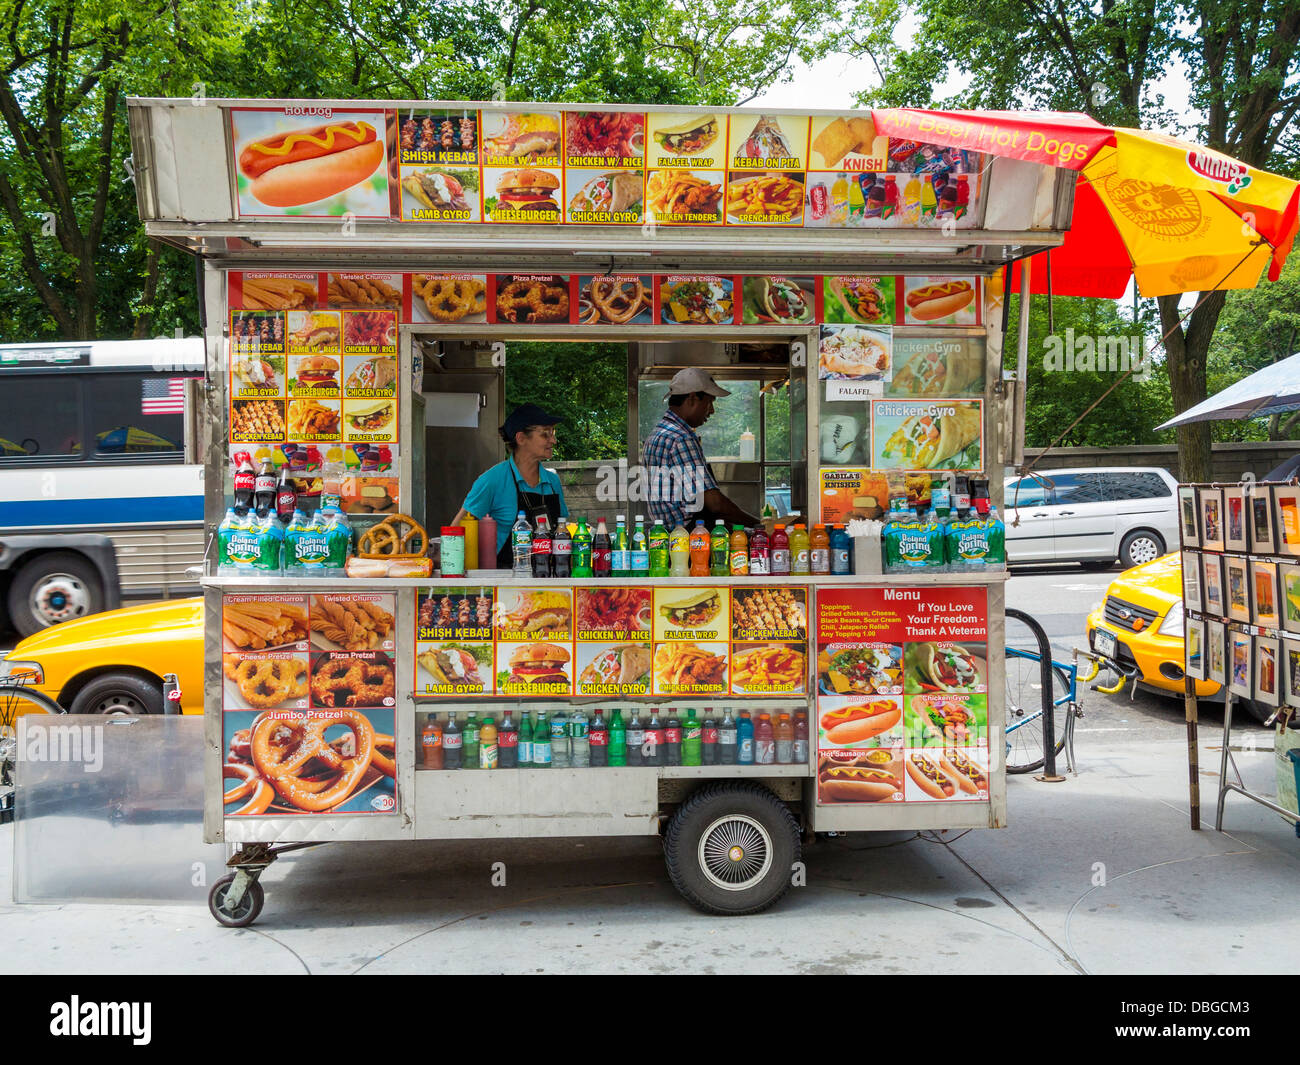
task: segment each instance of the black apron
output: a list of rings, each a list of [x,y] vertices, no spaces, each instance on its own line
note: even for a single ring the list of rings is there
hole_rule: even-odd
[[[516,514],[522,510],[530,524],[536,529],[538,518],[543,515],[547,517],[552,534],[557,530],[560,519],[560,498],[558,494],[535,492],[531,491],[524,485],[512,464],[511,472],[516,488]],[[509,533],[497,556],[497,569],[513,570],[513,535]],[[539,489],[542,483],[539,469]]]

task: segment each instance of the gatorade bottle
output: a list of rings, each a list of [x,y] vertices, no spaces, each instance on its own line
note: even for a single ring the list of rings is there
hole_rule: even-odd
[[[629,538],[626,526],[626,519],[624,515],[616,515],[616,528],[611,546],[611,571],[614,578],[631,576],[631,561],[629,555]]]
[[[480,728],[474,711],[469,711],[463,733],[463,769],[480,769],[479,758]]]
[[[722,519],[718,519],[710,535],[709,576],[725,576],[730,575],[729,537]]]
[[[755,728],[754,735],[754,764],[773,764],[775,757],[775,737],[770,714],[762,713]]]
[[[792,761],[796,764],[806,764],[809,756],[809,729],[807,713],[801,712],[796,714],[794,725],[794,734],[792,750]]]
[[[534,728],[532,746],[532,765],[536,768],[550,768],[552,763],[551,727],[545,711],[541,711],[538,715]]]
[[[770,571],[773,576],[789,576],[791,571],[791,555],[789,538],[784,524],[777,524],[772,535],[770,549]]]
[[[824,524],[819,523],[814,525],[810,541],[810,570],[813,575],[830,575],[830,541]]]
[[[670,570],[669,532],[661,522],[656,521],[648,534],[648,576],[653,577],[668,577]]]
[[[688,542],[690,562],[688,572],[689,576],[700,577],[709,575],[710,548],[710,537],[703,520],[699,518],[690,534]]]
[[[479,769],[497,769],[499,761],[498,738],[498,732],[493,717],[487,716],[483,721],[479,734]]]
[[[790,764],[793,760],[794,729],[789,713],[780,713],[773,729],[775,744],[775,761],[779,764]]]
[[[702,724],[696,717],[696,711],[692,708],[688,708],[686,721],[683,727],[681,742],[681,765],[686,766],[700,766],[702,762],[702,751],[703,745]]]
[[[592,539],[591,552],[591,562],[592,574],[597,580],[612,577],[612,549],[610,537],[606,527],[605,518],[600,518],[594,535]]]
[[[835,575],[848,575],[852,572],[851,565],[851,552],[852,542],[843,525],[835,524],[832,528],[829,539],[830,559],[830,572]]]
[[[511,713],[508,709],[504,715],[502,723],[498,731],[498,761],[500,768],[517,768],[519,751],[519,731],[512,718]]]
[[[454,710],[448,714],[448,722],[443,732],[444,769],[451,770],[462,768],[463,746],[463,735],[461,727],[457,722]]]
[[[610,764],[609,759],[609,743],[610,735],[601,711],[597,709],[588,733],[589,741],[589,758],[591,767],[606,767]]]
[[[635,526],[630,538],[629,563],[629,577],[645,577],[649,575],[649,545],[644,523],[644,515],[637,515]],[[665,576],[667,571],[666,566],[667,560],[665,557]]]
[[[811,571],[810,566],[810,540],[804,524],[796,523],[789,537],[789,544],[791,556],[791,574],[796,575],[809,575]]]
[[[444,769],[443,731],[434,714],[429,714],[422,734],[423,764],[426,769]]]
[[[754,725],[748,711],[741,711],[736,727],[737,739],[737,752],[736,763],[742,765],[753,765],[755,758],[755,740]]]
[[[733,530],[730,538],[730,574],[734,576],[747,575],[749,570],[748,538],[743,527],[738,524],[733,526]]]
[[[590,578],[594,577],[593,558],[593,538],[585,518],[581,518],[578,523],[577,529],[573,536],[572,547],[572,560],[571,575],[575,578]]]
[[[627,739],[625,727],[619,709],[613,709],[608,731],[608,767],[622,767],[627,765]]]
[[[749,539],[749,575],[768,575],[770,571],[770,557],[768,537],[763,527],[758,525]]]
[[[686,577],[690,575],[690,535],[680,522],[670,533],[669,540],[670,573],[671,577]]]
[[[738,735],[737,728],[729,709],[724,711],[724,717],[718,728],[718,763],[728,765],[736,764],[738,753]]]

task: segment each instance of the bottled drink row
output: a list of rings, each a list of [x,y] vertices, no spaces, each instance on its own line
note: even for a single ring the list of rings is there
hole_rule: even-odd
[[[891,496],[888,516],[881,532],[882,570],[887,573],[978,572],[1005,567],[1005,527],[988,497],[988,481],[957,476],[954,494],[945,485],[933,487],[929,502],[921,501],[909,509],[905,496]]]
[[[851,573],[851,541],[842,525],[814,525],[811,533],[802,522],[790,528],[778,523],[770,536],[762,526],[750,529],[734,524],[729,530],[720,518],[711,531],[699,519],[690,533],[681,523],[671,530],[658,522],[648,529],[641,514],[629,528],[624,515],[618,515],[612,534],[603,518],[598,518],[593,529],[585,518],[579,518],[572,533],[564,522],[552,531],[544,514],[532,525],[521,510],[511,531],[514,577],[592,578],[827,575]]]
[[[444,715],[428,714],[421,733],[422,765],[427,769],[563,768],[807,764],[809,753],[809,722],[805,712],[779,714],[704,710],[702,719],[692,707],[683,713],[633,710],[625,723],[621,710],[595,711],[590,719],[583,710],[522,713],[517,723],[508,709],[498,724],[494,716],[479,717],[470,710],[462,723],[454,711]]]

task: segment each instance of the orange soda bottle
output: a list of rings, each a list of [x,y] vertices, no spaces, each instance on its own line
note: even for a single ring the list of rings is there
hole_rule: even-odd
[[[710,568],[710,535],[702,519],[699,519],[690,535],[689,545],[690,557],[689,575],[693,577],[709,576]]]

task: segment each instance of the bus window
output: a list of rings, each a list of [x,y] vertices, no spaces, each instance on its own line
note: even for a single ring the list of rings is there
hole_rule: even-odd
[[[80,399],[82,382],[69,376],[15,374],[7,379],[0,391],[0,462],[33,456],[56,456],[79,455],[81,451]]]
[[[161,456],[180,452],[183,435],[183,378],[143,377],[132,375],[103,374],[96,376],[87,392],[91,433],[95,442],[95,455],[100,458],[139,455]]]

